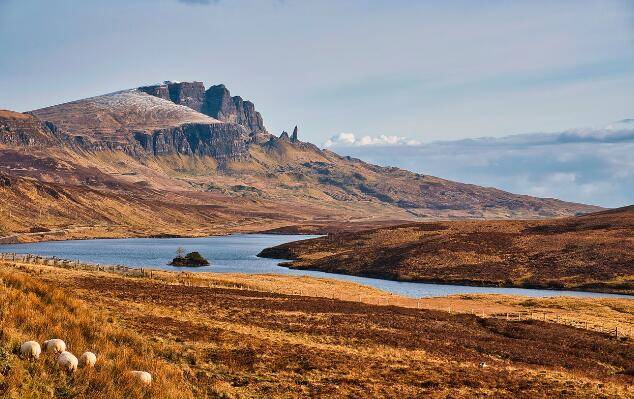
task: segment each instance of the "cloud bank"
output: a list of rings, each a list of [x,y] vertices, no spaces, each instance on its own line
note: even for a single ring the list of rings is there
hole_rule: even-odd
[[[495,187],[516,193],[561,199],[612,207],[634,204],[634,120],[623,120],[602,128],[578,129],[558,133],[523,134],[501,137],[427,143],[407,145],[408,139],[400,137],[397,144],[362,145],[352,136],[347,136],[332,141],[332,150],[383,165],[396,166],[426,174],[486,186]],[[369,142],[381,142],[380,138],[370,139]],[[345,140],[345,137],[351,137],[353,140]]]
[[[334,135],[324,143],[324,147],[327,148],[338,146],[387,146],[410,145],[420,145],[419,141],[400,136],[390,135],[381,135],[374,137],[367,135],[358,137],[353,133],[340,133],[335,135]]]

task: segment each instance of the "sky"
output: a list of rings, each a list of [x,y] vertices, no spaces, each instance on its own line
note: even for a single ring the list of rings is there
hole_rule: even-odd
[[[320,145],[373,157],[383,164],[398,165],[405,163],[394,147],[407,147],[409,168],[458,180],[497,186],[527,194],[555,196],[612,206],[634,202],[633,192],[623,189],[610,198],[597,186],[597,194],[582,194],[576,184],[596,166],[589,157],[600,157],[605,165],[622,148],[612,143],[551,143],[546,146],[553,155],[560,150],[585,156],[572,173],[556,162],[538,178],[527,172],[523,185],[514,184],[516,174],[504,179],[505,170],[482,171],[476,182],[469,167],[430,160],[430,143],[451,142],[463,147],[466,139],[482,137],[498,138],[525,133],[558,133],[587,129],[600,130],[611,123],[634,117],[634,0],[570,1],[449,1],[377,0],[373,1],[209,0],[0,0],[0,108],[23,111],[166,80],[201,80],[208,85],[224,83],[232,92],[254,102],[270,132],[278,134],[299,124],[300,138]],[[525,143],[501,146],[489,141],[489,146],[470,152],[468,158],[484,158],[490,152],[523,153],[528,168],[536,147]],[[435,151],[454,151],[456,147],[433,144]],[[352,136],[361,141],[346,144],[341,138]],[[583,180],[588,193],[593,183]],[[390,150],[376,156],[386,144]],[[383,143],[396,136],[399,142]]]
[[[574,129],[556,133],[542,133],[421,143],[400,136],[358,137],[351,133],[336,134],[327,141],[326,146],[341,154],[348,155],[381,165],[396,166],[421,173],[484,186],[500,188],[511,192],[566,200],[609,207],[616,207],[634,204],[634,119],[620,121],[598,128]]]

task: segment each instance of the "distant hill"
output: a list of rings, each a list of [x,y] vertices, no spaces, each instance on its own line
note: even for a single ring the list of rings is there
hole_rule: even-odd
[[[540,221],[453,221],[407,224],[349,233],[338,233],[320,238],[285,244],[264,250],[259,256],[297,260],[288,265],[293,268],[307,269],[396,280],[455,284],[577,289],[634,294],[634,206],[582,216]]]
[[[508,193],[500,190],[455,182],[394,168],[376,166],[353,158],[343,157],[300,140],[299,129],[276,136],[269,133],[253,103],[231,94],[223,84],[206,89],[201,82],[166,82],[61,104],[22,114],[6,111],[0,112],[0,172],[8,179],[20,183],[0,188],[0,199],[11,201],[5,210],[21,217],[0,220],[0,231],[7,233],[26,233],[33,229],[66,229],[78,225],[74,214],[85,215],[81,219],[83,224],[104,226],[104,235],[190,234],[221,233],[245,229],[249,231],[280,228],[289,225],[368,222],[383,220],[548,218],[598,211],[598,207]],[[99,198],[91,199],[91,212],[82,212],[86,204],[71,200],[62,207],[57,199],[48,197],[37,190],[27,195],[20,184],[30,187],[45,184],[72,197],[89,191]],[[207,206],[204,219],[196,225],[200,210],[193,206]],[[48,209],[56,217],[44,217],[39,211]],[[175,214],[165,213],[165,208],[179,208]],[[90,237],[90,227],[83,230]],[[22,210],[31,208],[38,213]]]

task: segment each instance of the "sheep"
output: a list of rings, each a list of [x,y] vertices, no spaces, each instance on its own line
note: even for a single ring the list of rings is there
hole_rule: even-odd
[[[51,339],[43,342],[43,347],[45,352],[52,353],[61,353],[65,351],[66,351],[66,345],[64,341],[60,339]]]
[[[74,372],[77,368],[78,364],[78,360],[71,352],[65,351],[60,354],[58,358],[57,363],[60,368],[64,369],[69,372]]]
[[[484,368],[488,367],[487,363],[485,362],[480,362],[479,365],[480,368]]]
[[[30,359],[31,360],[35,360],[39,359],[41,352],[41,348],[39,343],[35,341],[27,341],[21,345],[20,350],[21,357]]]
[[[91,368],[95,366],[97,359],[95,354],[91,352],[87,351],[82,354],[79,361],[79,367],[82,367]]]
[[[150,373],[143,371],[130,371],[129,373],[133,378],[137,379],[144,385],[150,385],[152,382],[152,377]]]

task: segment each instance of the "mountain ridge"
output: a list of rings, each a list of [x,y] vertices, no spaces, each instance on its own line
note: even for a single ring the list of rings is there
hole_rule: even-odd
[[[343,156],[300,140],[297,125],[290,135],[285,131],[278,136],[270,134],[252,102],[231,94],[224,85],[215,85],[206,90],[201,82],[168,82],[164,84],[124,90],[35,110],[25,114],[0,114],[0,171],[11,178],[26,178],[59,185],[69,192],[98,188],[107,197],[112,184],[132,185],[136,189],[119,194],[121,199],[140,190],[154,190],[167,199],[174,193],[230,208],[248,203],[255,212],[260,208],[280,210],[272,220],[259,216],[249,222],[251,226],[262,224],[268,229],[323,220],[345,222],[383,220],[538,218],[565,216],[596,211],[599,207],[514,194],[495,189],[460,183],[391,167],[372,165],[361,160]],[[175,234],[187,234],[192,215],[183,217],[187,222],[165,230]],[[284,211],[292,205],[295,209],[285,220]],[[149,204],[144,204],[149,213],[153,212]]]

